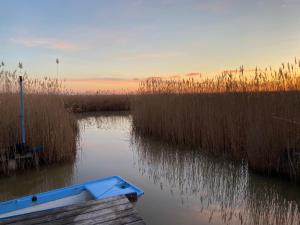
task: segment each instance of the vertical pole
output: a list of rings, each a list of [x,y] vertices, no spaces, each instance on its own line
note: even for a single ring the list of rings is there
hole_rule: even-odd
[[[21,121],[22,137],[22,144],[26,145],[26,134],[24,118],[24,104],[23,87],[23,80],[22,76],[19,76],[20,82],[20,101],[21,117]]]
[[[59,59],[57,57],[56,61],[57,67],[57,79],[58,81],[58,77],[59,63]]]

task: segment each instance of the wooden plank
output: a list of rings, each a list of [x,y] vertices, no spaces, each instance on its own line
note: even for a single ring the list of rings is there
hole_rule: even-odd
[[[141,217],[139,215],[135,214],[133,214],[133,215],[125,217],[124,217],[110,221],[102,223],[96,223],[94,224],[109,225],[122,225],[134,222],[141,221]]]
[[[24,215],[22,215],[6,220],[0,221],[0,225],[4,224],[8,224],[20,221],[24,223],[24,221],[31,219],[38,218],[48,217],[52,215],[63,213],[65,213],[79,209],[86,208],[94,206],[103,205],[104,208],[106,203],[107,204],[112,204],[112,206],[116,200],[117,203],[120,199],[121,200],[127,203],[128,202],[129,202],[126,197],[125,199],[124,196],[114,196],[116,197],[107,198],[100,201],[94,200],[89,201],[85,203],[68,206],[61,208],[52,209],[44,211],[37,212]]]
[[[43,222],[42,224],[49,225],[53,224],[58,225],[62,225],[72,223],[70,224],[78,223],[85,220],[92,220],[100,217],[105,219],[107,217],[105,216],[110,216],[111,214],[115,215],[123,211],[129,210],[133,210],[133,206],[129,203],[128,204],[116,206],[113,207],[100,210],[87,213],[81,213],[78,215],[74,215],[70,217],[66,217],[60,218],[58,221],[54,216],[51,221],[47,222]]]
[[[86,218],[91,218],[104,214],[111,213],[115,211],[120,211],[133,208],[132,207],[131,203],[130,205],[127,199],[121,199],[121,200],[109,202],[105,204],[95,205],[88,207],[80,208],[65,212],[63,208],[62,207],[62,212],[32,219],[19,221],[18,222],[10,223],[8,223],[14,225],[18,225],[47,224],[49,221],[51,225],[52,224],[54,220],[56,224],[65,224],[66,219],[67,220],[76,221],[84,220]]]
[[[139,220],[141,221],[138,221],[130,223],[124,224],[127,225],[145,225],[146,224],[143,220]]]
[[[137,225],[143,225],[145,224],[142,219],[132,205],[125,196],[118,196],[116,197],[108,198],[103,200],[93,201],[65,207],[34,213],[29,214],[16,217],[0,222],[0,224],[19,225],[42,225],[40,224],[49,225],[65,225],[69,224],[84,225],[92,225],[96,224],[109,225],[115,224],[116,225],[120,224]]]
[[[136,211],[133,209],[129,209],[131,210],[126,210],[119,212],[114,212],[110,214],[104,215],[94,218],[89,218],[85,220],[81,221],[77,221],[76,223],[73,224],[80,225],[89,225],[100,224],[113,221],[119,219],[120,219],[124,217],[128,217],[136,214]],[[55,222],[54,224],[56,225]]]

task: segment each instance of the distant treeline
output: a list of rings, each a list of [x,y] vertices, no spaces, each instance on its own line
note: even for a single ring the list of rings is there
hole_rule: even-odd
[[[94,94],[86,95],[74,94],[76,95],[62,95],[65,105],[66,108],[71,111],[75,113],[93,112],[106,111],[126,111],[130,110],[130,100],[132,96],[132,95],[111,94],[109,95]]]

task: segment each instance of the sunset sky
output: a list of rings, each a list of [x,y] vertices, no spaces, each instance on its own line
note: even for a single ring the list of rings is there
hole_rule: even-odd
[[[32,76],[47,76],[56,77],[56,68],[55,59],[60,58],[59,73],[59,78],[67,78],[70,87],[79,90],[110,89],[131,89],[142,79],[151,76],[168,76],[197,72],[212,74],[223,70],[236,68],[243,64],[249,68],[260,66],[278,65],[282,62],[291,61],[300,54],[300,15],[300,0],[294,0],[150,0],[29,0],[25,1],[17,0],[1,1],[0,40],[0,61],[4,60],[7,69],[14,69],[19,61],[23,62],[25,70]]]

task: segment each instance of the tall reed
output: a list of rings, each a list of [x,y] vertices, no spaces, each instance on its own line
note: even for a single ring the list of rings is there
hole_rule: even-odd
[[[141,84],[139,91],[132,108],[134,129],[142,134],[156,136],[172,143],[196,147],[215,155],[226,155],[238,160],[247,160],[250,168],[255,171],[270,175],[272,174],[281,175],[293,180],[300,180],[300,97],[299,93],[300,81],[299,61],[295,59],[293,64],[283,64],[277,71],[270,69],[261,70],[257,69],[250,73],[246,73],[243,67],[236,71],[230,71],[209,79],[168,80],[156,79],[148,80]]]
[[[3,153],[11,150],[11,146],[21,143],[20,103],[19,90],[18,75],[24,75],[25,121],[25,125],[27,136],[26,140],[28,145],[33,146],[43,146],[44,150],[42,153],[35,157],[36,163],[51,163],[70,160],[74,160],[76,153],[77,123],[73,115],[67,112],[64,107],[64,102],[60,96],[61,82],[47,78],[41,79],[29,79],[27,75],[16,70],[12,72],[2,69],[0,72],[0,154],[3,158],[0,162],[0,171],[5,173],[9,172],[7,166],[7,162]]]

